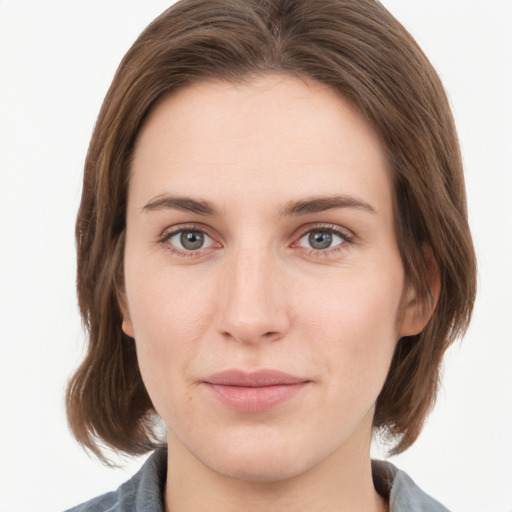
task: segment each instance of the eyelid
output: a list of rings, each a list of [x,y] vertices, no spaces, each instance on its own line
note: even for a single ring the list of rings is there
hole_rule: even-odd
[[[338,235],[342,237],[347,241],[352,242],[355,240],[355,236],[353,232],[346,228],[335,224],[325,223],[313,223],[305,226],[301,226],[295,233],[293,237],[294,239],[294,243],[299,240],[304,236],[312,231],[324,231],[331,232]]]
[[[182,224],[178,224],[167,227],[161,233],[158,238],[160,240],[166,239],[175,234],[182,231],[199,231],[209,235],[209,231],[207,227],[197,223],[184,223]]]

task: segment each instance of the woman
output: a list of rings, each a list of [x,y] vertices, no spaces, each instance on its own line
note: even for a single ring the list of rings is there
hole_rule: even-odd
[[[467,219],[461,159],[452,117],[441,83],[425,56],[404,28],[375,0],[182,0],[158,17],[137,40],[120,65],[100,114],[87,157],[81,206],[77,221],[79,302],[90,336],[88,354],[70,383],[67,396],[70,425],[78,441],[105,460],[101,445],[132,455],[157,449],[139,473],[119,490],[78,507],[74,511],[330,510],[446,510],[391,464],[369,460],[372,431],[394,440],[393,454],[405,450],[414,442],[435,399],[441,359],[447,347],[467,327],[475,295],[475,260]],[[160,417],[166,428],[165,441],[156,434]]]

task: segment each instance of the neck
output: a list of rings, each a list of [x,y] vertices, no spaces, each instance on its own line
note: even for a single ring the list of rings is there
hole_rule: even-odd
[[[270,512],[297,510],[312,512],[384,512],[388,510],[387,504],[376,491],[372,480],[369,439],[367,447],[356,449],[354,453],[348,453],[342,448],[315,466],[300,474],[283,480],[268,482],[254,482],[241,480],[220,474],[207,467],[190,454],[180,442],[169,437],[168,474],[165,495],[165,512]]]

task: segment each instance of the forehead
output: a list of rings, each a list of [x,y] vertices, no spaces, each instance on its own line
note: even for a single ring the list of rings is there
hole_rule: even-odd
[[[283,75],[270,75],[239,83],[212,80],[185,87],[168,95],[151,112],[136,141],[130,187],[130,195],[152,196],[163,193],[189,193],[192,187],[197,195],[217,193],[221,199],[229,184],[237,187],[241,194],[265,196],[270,193],[284,196],[341,193],[365,194],[377,202],[390,201],[390,184],[387,158],[382,142],[373,128],[353,105],[324,84]]]

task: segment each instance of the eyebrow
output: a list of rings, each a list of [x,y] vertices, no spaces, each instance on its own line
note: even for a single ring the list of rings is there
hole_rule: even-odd
[[[328,210],[342,208],[354,208],[363,210],[375,214],[376,210],[368,203],[356,197],[347,195],[336,195],[334,196],[327,196],[307,198],[302,200],[292,201],[288,202],[280,211],[280,216],[297,216],[323,212]],[[169,209],[178,210],[208,216],[220,216],[219,210],[209,201],[192,199],[188,197],[174,196],[164,194],[155,197],[146,204],[141,211],[155,211]]]
[[[283,216],[297,216],[322,212],[333,209],[344,208],[354,208],[363,210],[375,214],[376,212],[375,208],[368,203],[356,197],[348,195],[336,195],[330,196],[314,197],[296,201],[291,201],[279,212]]]
[[[202,200],[196,200],[188,197],[172,196],[165,194],[152,198],[142,209],[142,211],[153,211],[171,209],[193,213],[201,215],[218,216],[219,212],[210,202]]]

